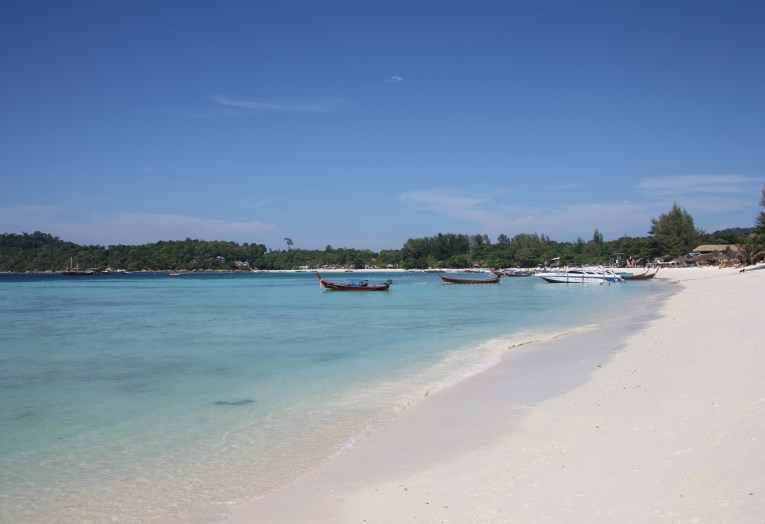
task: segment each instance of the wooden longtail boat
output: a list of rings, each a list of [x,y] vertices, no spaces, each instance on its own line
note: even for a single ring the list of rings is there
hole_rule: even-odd
[[[508,277],[527,277],[532,275],[533,273],[529,271],[523,270],[504,271],[502,270],[490,270],[495,276],[499,277],[503,276]]]
[[[451,277],[440,274],[440,278],[446,283],[455,284],[498,284],[500,280],[499,275],[495,278],[483,278],[473,279],[459,278]]]
[[[657,268],[655,272],[651,273],[648,271],[642,274],[637,275],[625,276],[625,281],[638,280],[648,280],[654,278],[658,272],[658,270],[661,268]]]
[[[349,283],[336,283],[322,279],[319,273],[316,273],[322,287],[329,290],[344,291],[388,291],[389,288],[392,282],[391,280],[378,284],[374,284],[370,285],[368,280],[360,280],[352,281]]]

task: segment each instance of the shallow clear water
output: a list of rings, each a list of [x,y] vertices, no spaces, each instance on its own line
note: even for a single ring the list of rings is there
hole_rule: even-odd
[[[233,500],[267,491],[285,483],[353,444],[368,430],[429,393],[463,379],[497,362],[502,351],[513,345],[583,324],[593,324],[636,301],[651,300],[658,287],[652,282],[615,285],[552,285],[533,277],[504,279],[500,285],[443,285],[437,275],[424,273],[363,274],[372,281],[394,279],[389,293],[350,293],[322,291],[314,273],[250,273],[246,274],[120,275],[106,277],[0,276],[0,521],[7,522],[215,522]],[[342,281],[361,274],[326,274],[327,279]]]

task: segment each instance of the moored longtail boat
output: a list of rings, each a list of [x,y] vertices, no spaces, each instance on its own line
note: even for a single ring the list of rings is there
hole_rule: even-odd
[[[504,276],[507,277],[525,277],[530,276],[534,273],[532,271],[519,269],[517,270],[491,270],[492,274],[498,277]]]
[[[647,269],[644,274],[626,276],[624,277],[625,281],[636,280],[648,280],[654,278],[658,272],[659,268],[651,274]]]
[[[344,291],[387,291],[392,283],[391,280],[378,284],[374,284],[370,285],[368,280],[360,280],[352,281],[349,283],[336,283],[322,279],[319,273],[316,273],[322,287],[329,290]]]
[[[440,274],[440,277],[444,283],[455,284],[498,284],[500,280],[499,275],[495,278],[470,278],[472,279],[451,277]]]

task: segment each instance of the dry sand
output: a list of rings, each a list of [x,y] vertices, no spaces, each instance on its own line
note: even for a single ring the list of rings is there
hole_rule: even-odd
[[[733,269],[670,269],[659,272],[660,284],[680,289],[662,304],[654,317],[631,318],[629,327],[615,323],[513,351],[498,366],[424,400],[353,448],[294,484],[234,508],[231,523],[540,523],[765,522],[765,349],[763,345],[765,270],[741,273]]]

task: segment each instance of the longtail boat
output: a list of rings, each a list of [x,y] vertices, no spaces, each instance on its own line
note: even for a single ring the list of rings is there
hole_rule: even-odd
[[[499,275],[495,278],[480,278],[472,279],[451,277],[440,274],[440,278],[446,283],[453,284],[498,284],[500,280]]]
[[[645,273],[637,275],[624,276],[625,281],[638,280],[648,280],[654,278],[658,272],[659,268],[651,274],[647,269]]]
[[[504,276],[507,277],[524,277],[531,276],[533,273],[527,270],[517,269],[519,270],[491,270],[492,274],[498,277]]]
[[[378,284],[370,284],[368,280],[354,280],[348,283],[336,283],[322,279],[319,273],[316,273],[322,287],[329,290],[344,291],[387,291],[392,283],[391,280]]]

